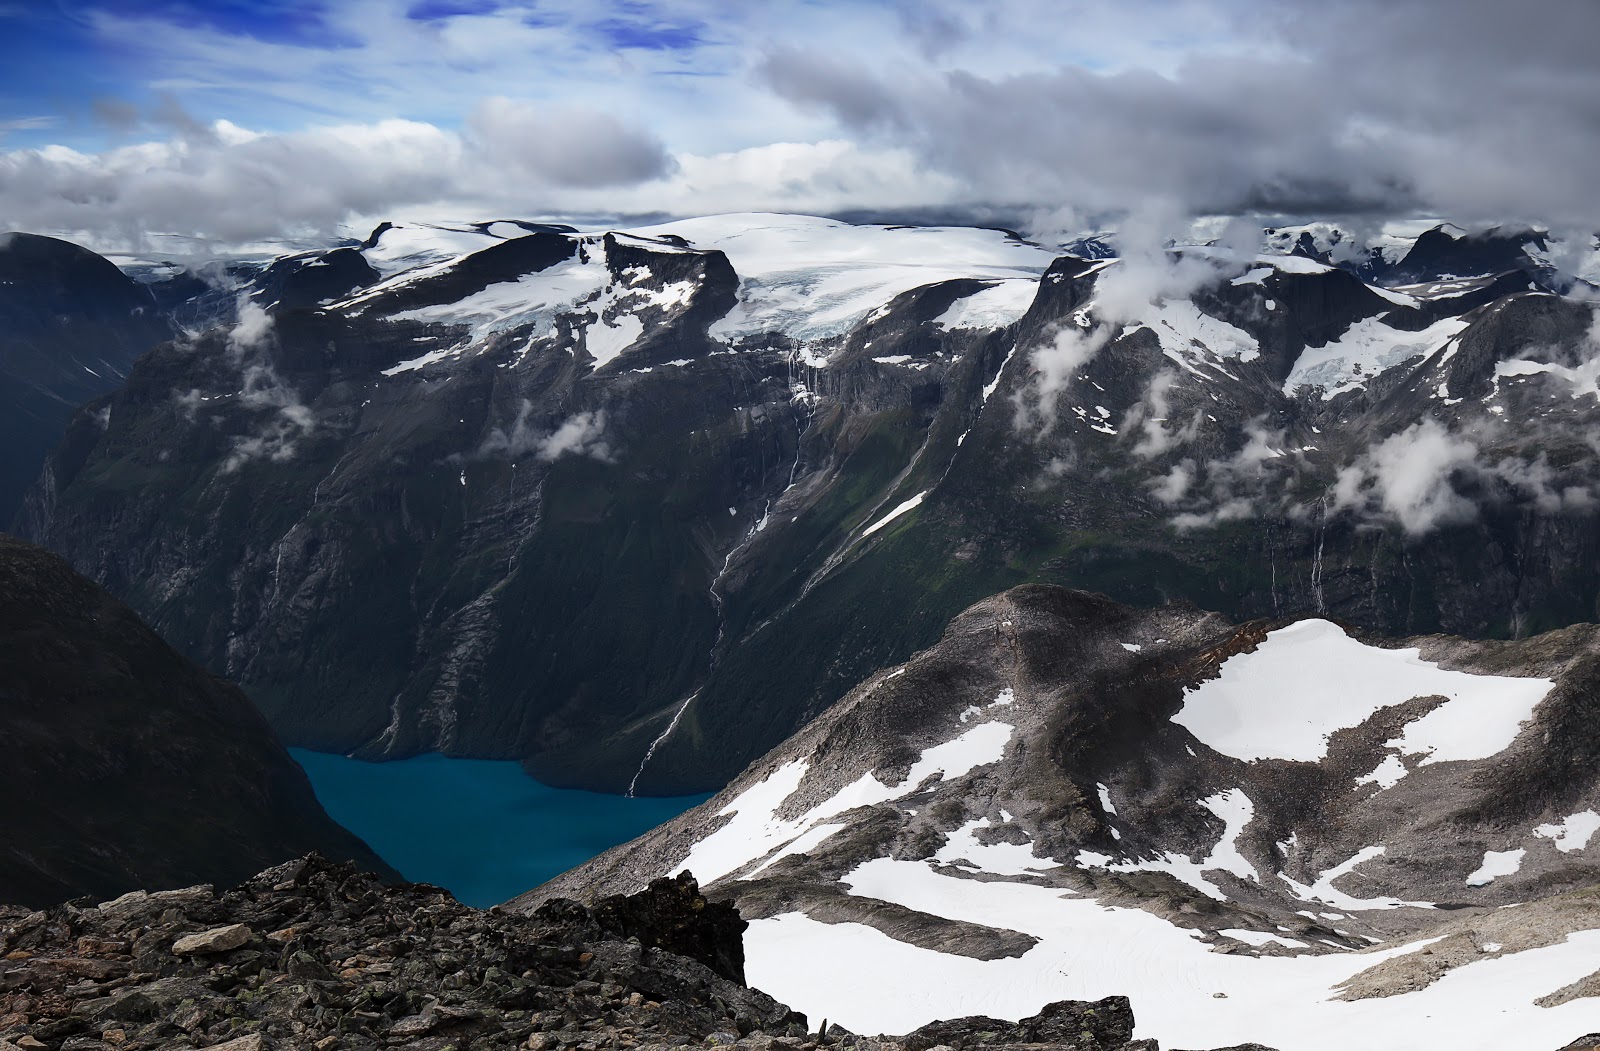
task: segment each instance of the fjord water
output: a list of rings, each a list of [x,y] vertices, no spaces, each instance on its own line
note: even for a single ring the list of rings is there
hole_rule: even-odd
[[[409,880],[442,886],[464,903],[481,908],[500,903],[662,823],[709,798],[705,795],[665,798],[636,798],[548,787],[528,777],[516,762],[448,758],[438,754],[378,763],[300,749],[289,750],[305,770],[322,805],[333,818],[363,840]]]

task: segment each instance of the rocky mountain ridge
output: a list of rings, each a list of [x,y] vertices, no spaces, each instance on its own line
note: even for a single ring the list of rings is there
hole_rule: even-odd
[[[1107,258],[1097,242],[1066,256],[999,231],[862,227],[798,216],[722,216],[604,234],[506,221],[453,228],[390,224],[360,244],[286,257],[265,270],[239,323],[150,353],[120,392],[80,413],[17,524],[134,605],[181,649],[244,684],[290,743],[380,758],[427,752],[519,759],[546,782],[653,794],[716,787],[871,673],[933,642],[951,616],[983,596],[1030,580],[1074,585],[1143,605],[1179,596],[1238,618],[1317,612],[1394,635],[1436,630],[1505,638],[1592,619],[1600,587],[1600,537],[1596,537],[1592,309],[1528,234],[1419,237],[1407,252],[1342,264],[1326,233],[1272,231],[1261,251],[1197,244]]]
[[[701,807],[511,903],[520,912],[553,895],[624,892],[655,876],[693,870],[711,898],[734,902],[748,919],[747,968],[752,981],[802,1009],[821,1010],[856,1030],[909,1028],[953,1012],[1021,1018],[1050,1000],[1129,995],[1145,1036],[1219,1045],[1251,1041],[1292,1049],[1559,1046],[1600,1027],[1595,948],[1600,947],[1600,743],[1590,729],[1600,684],[1600,628],[1585,624],[1518,641],[1472,641],[1440,636],[1387,640],[1319,618],[1236,622],[1180,603],[1142,611],[1084,592],[1028,585],[978,603],[955,620],[937,645],[874,675]]]

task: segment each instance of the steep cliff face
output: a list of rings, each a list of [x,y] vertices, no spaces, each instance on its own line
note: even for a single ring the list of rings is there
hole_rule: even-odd
[[[56,445],[78,406],[119,386],[138,355],[172,334],[150,294],[103,257],[69,242],[25,233],[0,233],[0,450],[0,527],[10,522],[50,450]]]
[[[995,231],[861,227],[800,216],[725,216],[600,235],[532,224],[382,228],[361,245],[285,259],[263,271],[241,324],[153,352],[108,403],[111,418],[81,414],[29,500],[19,527],[131,602],[182,650],[244,684],[289,742],[377,757],[428,751],[522,759],[545,781],[648,793],[716,787],[869,674],[933,642],[952,615],[983,596],[1028,581],[1074,584],[1138,604],[1182,597],[1237,617],[1320,611],[1378,631],[1514,636],[1592,618],[1600,591],[1592,310],[1531,256],[1526,238],[1470,239],[1441,232],[1400,257],[1350,271],[1296,253],[1254,256],[1198,245],[1125,260],[1062,256]]]
[[[1051,999],[1128,994],[1145,1035],[1167,1044],[1259,1044],[1298,1049],[1559,1046],[1600,1027],[1595,969],[1600,936],[1600,738],[1592,728],[1600,685],[1600,628],[1585,624],[1518,641],[1470,641],[1438,635],[1387,640],[1321,618],[1233,622],[1180,603],[1140,611],[1088,593],[1028,585],[982,601],[958,616],[935,646],[874,675],[699,808],[509,904],[526,912],[550,895],[623,893],[670,872],[694,872],[710,897],[735,902],[750,921],[745,960],[749,979],[789,1002],[858,1030],[899,1030],[963,1012],[1022,1019]]]
[[[316,801],[308,781],[243,693],[178,655],[126,608],[52,554],[0,535],[0,794],[7,802],[0,815],[0,901],[40,906],[83,895],[109,897],[139,887],[169,888],[204,881],[234,882],[260,867],[314,849],[384,872],[390,871],[359,840],[331,821]]]

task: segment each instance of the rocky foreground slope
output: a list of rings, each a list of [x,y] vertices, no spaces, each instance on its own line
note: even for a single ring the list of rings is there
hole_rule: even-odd
[[[751,980],[786,1001],[859,1030],[905,1030],[951,1013],[1023,1018],[1051,1000],[1129,995],[1145,1036],[1206,1046],[1252,1041],[1297,1051],[1556,1048],[1600,1026],[1600,627],[1585,624],[1518,641],[1471,641],[1436,635],[1389,641],[1323,619],[1236,622],[1180,603],[1140,611],[1085,592],[1028,585],[977,603],[954,621],[936,646],[874,676],[702,806],[511,904],[529,910],[548,895],[628,891],[652,877],[686,869],[752,919],[746,949]]]
[[[30,497],[17,527],[131,603],[180,649],[245,686],[289,743],[383,758],[426,752],[522,759],[545,782],[663,794],[718,787],[870,674],[932,643],[953,615],[981,597],[1027,581],[1071,584],[1144,605],[1179,596],[1238,618],[1316,611],[1391,634],[1525,635],[1592,617],[1600,587],[1597,341],[1589,284],[1554,269],[1536,232],[1435,230],[1364,256],[1328,227],[1271,231],[1258,246],[1128,244],[1119,260],[1092,239],[1062,251],[992,230],[860,226],[803,216],[733,215],[600,233],[522,222],[384,225],[359,243],[283,256],[251,278],[241,324],[169,344],[143,358],[122,389],[82,411]]]
[[[524,1048],[539,1051],[703,1046],[775,1051],[858,1048],[862,1051],[924,1051],[939,1046],[1048,1047],[1071,1051],[1158,1051],[1153,1041],[1132,1039],[1133,1018],[1125,999],[1055,1004],[1019,1025],[978,1018],[943,1023],[898,1039],[863,1039],[823,1022],[814,1034],[803,1017],[744,983],[740,917],[729,905],[707,902],[691,878],[657,881],[639,895],[582,904],[550,901],[527,917],[464,907],[436,888],[421,885],[383,886],[369,875],[312,856],[268,870],[236,889],[219,893],[207,885],[154,894],[134,893],[97,905],[84,900],[42,911],[0,907],[0,1051],[43,1047],[63,1051],[213,1048],[240,1051],[400,1048],[421,1051]]]
[[[139,887],[169,888],[201,881],[236,882],[265,866],[315,850],[394,875],[361,841],[326,816],[307,780],[245,694],[174,652],[131,611],[49,552],[0,534],[0,901],[40,905],[88,893],[106,897]]]

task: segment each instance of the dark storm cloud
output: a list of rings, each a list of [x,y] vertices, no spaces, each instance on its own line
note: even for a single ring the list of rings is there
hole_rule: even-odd
[[[863,64],[833,52],[791,47],[770,52],[757,69],[763,82],[794,103],[825,111],[856,134],[916,151],[927,162],[966,181],[975,198],[995,202],[1054,202],[1091,210],[1129,207],[1153,196],[1172,200],[1196,212],[1389,213],[1431,209],[1469,219],[1529,218],[1563,225],[1600,222],[1600,196],[1592,188],[1600,154],[1600,5],[1587,0],[1392,2],[1353,0],[1336,4],[1234,4],[1238,45],[1212,55],[1194,52],[1167,74],[1134,69],[1103,73],[1080,65],[1008,75]]]

